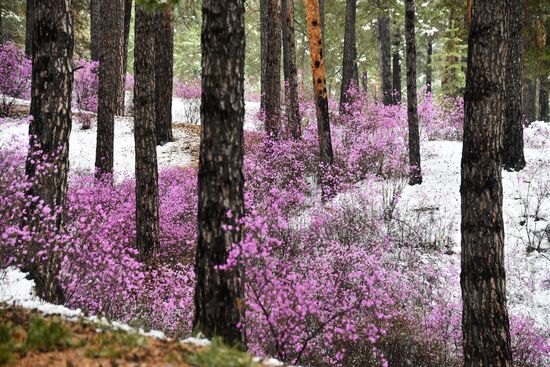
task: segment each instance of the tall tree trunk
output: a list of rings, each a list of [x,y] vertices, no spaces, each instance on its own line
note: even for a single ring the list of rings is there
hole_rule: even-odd
[[[523,10],[521,1],[509,0],[508,19],[507,26],[509,47],[507,56],[506,89],[507,98],[506,111],[506,117],[504,123],[504,131],[503,168],[509,171],[521,171],[525,166],[523,135],[522,86],[523,65],[522,48],[522,38]]]
[[[124,116],[125,112],[126,78],[127,71],[128,49],[130,26],[131,24],[132,0],[124,0],[124,32],[121,47],[122,65],[121,82],[119,88],[119,103],[116,115],[120,116]]]
[[[433,68],[432,64],[433,52],[433,38],[429,35],[427,42],[427,51],[426,72],[426,93],[432,93],[432,76]]]
[[[402,98],[401,91],[401,74],[400,55],[399,53],[401,45],[401,37],[399,29],[397,22],[395,22],[394,27],[393,44],[392,67],[392,90],[393,104],[397,104],[401,103]]]
[[[26,0],[26,22],[25,45],[25,52],[26,56],[30,58],[32,57],[33,35],[33,23],[34,25],[33,16],[34,8],[36,7],[35,0]]]
[[[101,16],[100,7],[102,0],[90,0],[90,45],[91,59],[95,61],[99,61],[100,57],[101,45],[100,47],[101,39]],[[29,1],[34,1],[32,0],[26,0]]]
[[[198,181],[198,240],[195,270],[196,274],[194,332],[200,331],[208,338],[216,336],[222,337],[227,344],[245,346],[244,335],[238,326],[244,313],[243,307],[244,287],[242,283],[242,271],[241,267],[219,268],[226,262],[233,243],[240,243],[242,236],[242,230],[239,223],[244,211],[243,152],[245,37],[244,20],[244,0],[203,0],[202,5],[203,22],[202,27],[202,81],[201,114],[202,127],[201,136]],[[230,225],[234,229],[228,229],[224,224]]]
[[[301,118],[299,109],[298,90],[298,74],[296,62],[296,48],[294,26],[294,0],[281,0],[281,12],[283,35],[283,56],[285,88],[288,128],[291,136],[295,139],[301,139]]]
[[[327,92],[326,85],[325,69],[323,53],[322,33],[320,23],[320,19],[319,4],[318,0],[305,0],[308,36],[310,47],[311,66],[314,84],[314,91],[316,106],[316,112],[318,131],[318,136],[320,147],[320,161],[326,165],[331,165],[333,161],[333,152],[331,138]]]
[[[356,22],[356,6],[357,0],[346,0],[345,32],[344,37],[343,59],[342,70],[342,77],[340,95],[340,105],[339,110],[340,114],[345,113],[345,106],[351,102],[351,99],[348,93],[354,79],[356,63],[356,34],[355,30]],[[356,83],[354,87],[358,87]]]
[[[461,167],[461,207],[462,215],[461,232],[462,238],[461,271],[461,283],[463,306],[462,320],[464,367],[495,366],[512,367],[512,360],[508,314],[506,302],[506,283],[504,261],[504,226],[502,212],[502,147],[506,100],[506,64],[508,43],[506,39],[507,0],[473,1],[472,21],[469,33],[467,75],[465,99],[465,115],[464,138]]]
[[[260,105],[260,109],[265,112],[266,77],[267,65],[267,41],[269,36],[267,32],[268,16],[268,2],[271,0],[260,0],[260,62],[261,66],[260,75],[261,100]]]
[[[367,71],[363,71],[361,75],[361,82],[363,90],[363,91],[366,95],[368,92],[368,73]]]
[[[121,53],[122,49],[121,45],[124,31],[124,7],[123,0],[102,0],[100,6],[101,15],[100,42],[101,49],[99,53],[100,58],[99,71],[98,105],[97,124],[97,138],[95,163],[96,171],[96,177],[101,177],[105,174],[113,173],[114,139],[114,120],[119,104],[119,95],[122,70],[123,66]]]
[[[266,117],[265,124],[265,129],[268,136],[275,139],[278,138],[280,131],[280,110],[281,106],[280,102],[281,88],[280,80],[281,58],[281,38],[280,5],[280,0],[267,0],[267,23],[266,30],[267,34],[266,51],[265,100],[265,113]]]
[[[47,163],[53,164],[54,169],[45,176],[39,178],[30,189],[30,194],[39,197],[53,209],[62,208],[65,203],[69,165],[69,138],[72,124],[71,107],[71,98],[73,79],[73,70],[72,63],[74,42],[71,0],[52,0],[47,2],[41,1],[36,2],[33,7],[32,60],[32,83],[31,114],[33,118],[29,126],[30,146],[26,167],[27,177],[35,177],[38,173],[37,161],[45,159],[40,154],[47,154]],[[37,295],[47,301],[57,303],[64,303],[64,295],[57,279],[59,260],[55,254],[48,254],[48,261],[36,263],[30,267],[30,272],[35,281]],[[58,213],[56,223],[59,231],[63,221],[62,214]]]
[[[417,91],[416,68],[416,50],[415,27],[415,0],[405,0],[405,27],[406,49],[406,63],[407,85],[407,110],[409,134],[409,164],[410,168],[409,183],[411,185],[422,184],[419,126],[417,107]]]
[[[136,200],[136,243],[143,261],[151,261],[158,252],[159,244],[159,204],[155,117],[155,34],[159,31],[155,26],[155,13],[146,11],[136,4],[135,13],[135,40],[134,63],[135,76],[134,95],[134,128],[135,150]]]
[[[379,55],[380,53],[380,72],[382,100],[385,105],[390,105],[392,102],[392,84],[391,61],[390,26],[390,18],[384,15],[378,17],[379,44],[380,48]]]
[[[536,120],[536,83],[530,79],[524,79],[523,86],[523,101],[524,121],[528,124]]]
[[[172,122],[172,101],[173,79],[173,51],[174,47],[173,38],[173,17],[172,10],[168,8],[157,12],[156,18],[155,43],[156,48],[155,57],[155,72],[156,82],[155,86],[156,94],[155,102],[156,108],[156,130],[157,144],[161,145],[173,141]]]

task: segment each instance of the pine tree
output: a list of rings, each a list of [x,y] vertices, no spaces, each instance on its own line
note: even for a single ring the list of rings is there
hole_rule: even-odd
[[[355,30],[356,22],[356,0],[346,0],[346,7],[345,29],[344,40],[343,59],[342,70],[342,78],[340,94],[340,114],[344,113],[346,104],[350,103],[349,92],[350,87],[354,78],[356,63],[356,34]],[[356,83],[354,87],[358,87]]]
[[[299,109],[298,90],[298,74],[296,62],[296,48],[294,26],[294,0],[281,0],[281,12],[283,36],[283,65],[285,85],[286,107],[286,111],[289,131],[291,136],[295,139],[301,139],[301,118]]]
[[[426,56],[427,54],[426,63],[426,93],[432,93],[432,89],[433,77],[432,78],[433,72],[432,60],[433,58],[433,38],[429,35],[427,42],[427,51]]]
[[[280,133],[280,98],[281,90],[280,79],[281,57],[281,35],[280,0],[267,0],[267,13],[266,18],[267,22],[266,29],[267,34],[266,49],[265,99],[265,130],[269,137],[277,139]]]
[[[391,52],[390,35],[390,20],[388,16],[384,15],[378,15],[378,32],[380,51],[379,50],[380,60],[380,73],[382,100],[385,105],[389,105],[393,102],[392,93]]]
[[[393,43],[392,66],[392,103],[397,104],[401,103],[402,98],[401,89],[401,64],[400,59],[401,37],[399,26],[395,21],[393,25],[394,33],[392,39]]]
[[[33,11],[35,7],[35,0],[26,0],[26,22],[25,45],[25,53],[29,59],[32,55],[33,35]]]
[[[100,50],[101,26],[101,14],[100,10],[101,0],[90,0],[90,47],[91,59],[95,61],[99,61],[100,59],[99,54]],[[29,0],[27,1],[33,1]]]
[[[155,85],[156,95],[155,101],[156,119],[156,130],[157,144],[161,145],[173,141],[172,122],[172,101],[173,79],[173,55],[174,45],[173,16],[171,8],[166,8],[157,12],[156,17],[155,42],[155,75],[156,81]]]

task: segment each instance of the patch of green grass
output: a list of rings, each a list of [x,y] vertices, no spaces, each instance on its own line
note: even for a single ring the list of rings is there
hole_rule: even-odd
[[[3,365],[13,363],[15,359],[14,354],[16,351],[16,344],[13,338],[13,327],[9,324],[3,321],[0,325],[0,365]]]
[[[131,349],[137,347],[142,347],[146,345],[147,340],[144,336],[134,333],[129,333],[118,330],[102,334],[98,334],[95,345],[87,349],[85,352],[86,357],[93,358],[99,358],[116,359],[120,358]]]
[[[214,338],[211,344],[207,347],[201,349],[191,354],[188,358],[188,363],[195,367],[259,367],[260,365],[254,362],[250,355],[241,351],[234,347],[230,347],[224,344],[220,338]]]
[[[25,342],[25,349],[29,350],[45,352],[61,349],[71,346],[71,331],[60,322],[62,321],[55,320],[47,321],[40,317],[32,317],[29,322],[29,326],[27,338]]]

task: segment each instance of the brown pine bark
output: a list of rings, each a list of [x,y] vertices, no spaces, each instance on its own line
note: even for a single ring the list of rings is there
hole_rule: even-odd
[[[318,0],[305,0],[308,36],[310,47],[311,67],[313,75],[314,87],[314,93],[316,105],[316,112],[318,132],[318,136],[320,148],[320,160],[322,164],[329,165],[333,164],[333,153],[330,128],[328,101],[323,53],[323,42],[320,19],[319,4]]]
[[[220,336],[227,344],[245,346],[244,336],[238,325],[243,315],[243,297],[242,270],[239,266],[223,270],[217,266],[225,264],[233,243],[239,243],[243,235],[239,222],[244,213],[243,145],[244,101],[244,60],[245,54],[244,1],[204,0],[202,4],[203,23],[202,28],[202,79],[201,118],[202,124],[198,180],[198,239],[195,270],[196,274],[194,332],[201,332],[207,337]],[[232,225],[233,229],[228,228],[223,224]]]
[[[380,62],[380,73],[382,100],[384,105],[390,105],[392,102],[392,84],[391,59],[390,28],[390,18],[384,15],[380,15],[378,18],[379,44],[380,48],[379,52]]]
[[[281,0],[281,10],[283,42],[283,65],[285,85],[286,106],[286,110],[288,126],[288,130],[293,139],[301,139],[301,118],[299,109],[298,90],[298,74],[296,62],[296,49],[294,25],[294,0]]]
[[[100,8],[101,0],[90,0],[90,45],[91,59],[95,61],[100,61],[99,51],[100,53],[100,42],[101,34],[100,36],[101,26],[101,17]],[[34,0],[27,0],[32,1]]]
[[[100,9],[101,18],[100,39],[100,52],[98,100],[97,129],[96,160],[95,158],[96,177],[100,177],[105,174],[113,173],[114,137],[114,118],[120,103],[120,86],[123,63],[121,42],[123,38],[124,28],[124,7],[123,0],[101,0]]]
[[[523,135],[522,86],[523,65],[522,44],[523,9],[521,1],[509,1],[508,18],[507,26],[509,47],[507,56],[506,89],[507,98],[506,111],[506,118],[504,124],[503,168],[509,171],[521,171],[525,166]]]
[[[174,50],[173,37],[173,15],[171,9],[167,8],[157,12],[156,17],[155,42],[156,49],[155,56],[155,76],[156,80],[155,87],[156,132],[157,144],[160,145],[173,141],[172,122],[172,102],[173,80],[173,54]]]
[[[409,134],[409,164],[410,168],[409,179],[409,185],[422,184],[419,125],[417,108],[416,52],[415,23],[415,0],[405,0],[405,27],[406,49],[406,63],[407,85],[407,110]]]
[[[33,118],[29,126],[30,146],[26,167],[26,174],[31,178],[37,175],[36,159],[43,161],[43,157],[37,154],[38,149],[48,156],[47,163],[53,164],[54,169],[39,178],[30,189],[30,194],[39,197],[53,209],[62,208],[65,203],[69,165],[69,138],[72,124],[71,105],[71,96],[73,80],[73,70],[72,63],[74,43],[72,9],[70,0],[52,0],[47,2],[37,1],[33,7],[32,68],[32,81],[31,114]],[[64,295],[57,279],[59,264],[57,256],[49,254],[47,261],[34,263],[29,270],[35,281],[37,295],[47,301],[55,303],[64,303]],[[62,214],[57,214],[56,226],[60,231],[63,220]]]
[[[430,36],[427,41],[427,51],[426,72],[426,93],[432,93],[432,75],[433,69],[432,69],[433,47],[433,38]]]
[[[351,99],[348,92],[354,78],[356,65],[356,33],[355,29],[356,23],[356,14],[357,0],[347,0],[346,3],[345,31],[344,38],[342,71],[342,77],[340,95],[340,103],[339,110],[340,114],[345,113],[345,106],[351,102]],[[354,87],[358,87],[356,83]]]
[[[392,66],[392,100],[393,104],[397,104],[401,103],[402,98],[401,89],[401,67],[400,56],[399,52],[401,47],[401,37],[399,29],[397,22],[394,22],[394,28],[393,43]]]
[[[506,280],[504,262],[504,226],[502,212],[502,147],[506,100],[506,66],[508,46],[506,27],[508,0],[473,1],[472,19],[468,43],[467,79],[466,83],[464,139],[461,166],[461,201],[462,221],[461,225],[462,243],[461,266],[461,281],[463,308],[462,320],[464,367],[492,366],[512,367],[512,360],[508,314],[506,302]]]
[[[280,79],[281,57],[281,41],[280,0],[267,0],[267,13],[266,18],[267,22],[266,29],[267,34],[266,49],[265,101],[265,129],[267,134],[270,138],[277,139],[280,133],[280,98],[281,90]]]
[[[33,34],[33,12],[35,5],[35,0],[26,0],[26,22],[25,45],[25,52],[26,56],[30,58],[32,56]]]
[[[140,6],[136,4],[135,13],[135,39],[134,62],[135,77],[134,92],[134,129],[135,151],[136,203],[136,245],[144,262],[150,262],[158,252],[159,246],[159,204],[155,117],[155,13],[143,10]]]

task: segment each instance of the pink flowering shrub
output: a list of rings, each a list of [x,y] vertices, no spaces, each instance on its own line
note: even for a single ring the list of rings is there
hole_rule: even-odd
[[[0,108],[0,116],[5,116],[9,114],[16,98],[25,99],[30,99],[32,64],[30,59],[25,56],[24,50],[13,43],[8,42],[0,45],[0,93],[2,101]]]
[[[73,107],[74,107],[81,111],[97,112],[98,102],[98,89],[99,85],[98,76],[98,69],[99,63],[94,61],[90,61],[83,59],[81,59],[76,62],[76,71],[74,76],[73,91]]]
[[[195,80],[190,80],[185,82],[177,80],[174,81],[174,93],[176,97],[184,99],[201,99],[201,91],[202,91],[200,78]]]
[[[418,108],[418,112],[422,130],[424,130],[430,140],[435,140],[439,139],[448,140],[456,140],[461,141],[463,135],[464,103],[463,98],[446,96],[436,98],[430,93],[425,93],[419,103]]]

